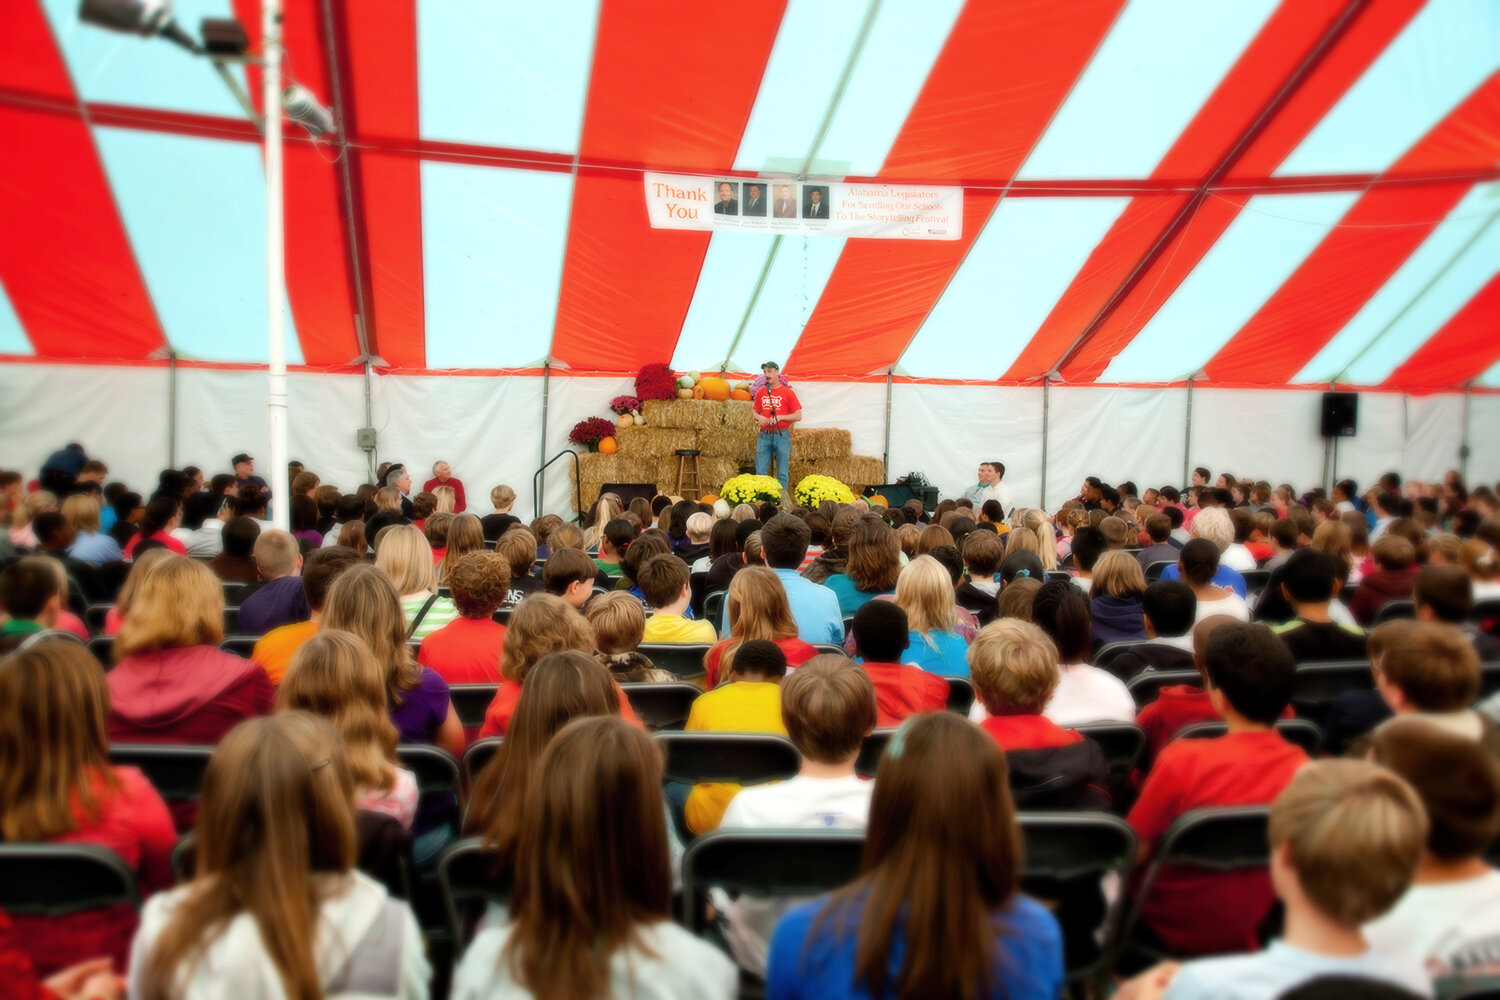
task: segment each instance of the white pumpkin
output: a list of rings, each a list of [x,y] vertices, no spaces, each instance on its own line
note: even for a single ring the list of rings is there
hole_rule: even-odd
[[[645,422],[643,415],[638,411],[633,411],[631,415],[636,426],[643,426]]]

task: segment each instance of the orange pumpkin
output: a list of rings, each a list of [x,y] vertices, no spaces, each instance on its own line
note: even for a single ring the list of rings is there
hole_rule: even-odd
[[[613,435],[602,439],[598,442],[597,449],[600,454],[616,454],[618,447],[617,440]]]
[[[733,400],[738,400],[749,401],[753,398],[748,390],[736,389],[729,394],[729,398]]]
[[[699,502],[702,503],[711,505],[715,503],[720,499],[717,495],[711,494],[704,494],[699,497]]]
[[[701,399],[705,398],[704,388],[700,385],[695,385],[692,391],[692,397],[696,399]]]
[[[730,386],[726,380],[716,377],[705,377],[699,381],[697,388],[700,390],[702,398],[716,401],[724,401],[730,398]]]

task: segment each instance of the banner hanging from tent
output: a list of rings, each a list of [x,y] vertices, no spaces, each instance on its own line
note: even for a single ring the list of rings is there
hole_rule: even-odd
[[[963,191],[961,187],[812,182],[781,179],[748,179],[649,173],[644,175],[649,220],[652,228],[766,233],[773,235],[809,235],[922,240],[956,240],[962,237]]]

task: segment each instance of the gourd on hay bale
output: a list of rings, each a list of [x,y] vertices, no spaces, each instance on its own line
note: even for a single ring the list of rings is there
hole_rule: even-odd
[[[642,412],[647,426],[693,430],[700,430],[720,421],[720,411],[729,404],[701,399],[677,399],[673,400],[649,400],[644,402]]]
[[[691,429],[645,425],[622,428],[617,432],[620,455],[645,458],[659,458],[673,455],[676,450],[699,448],[698,433]]]
[[[822,459],[839,458],[847,458],[851,453],[852,446],[850,433],[847,429],[829,428],[793,428],[791,438],[791,450],[794,460],[818,461]]]
[[[814,462],[814,472],[837,479],[858,490],[866,486],[877,485],[885,482],[885,470],[883,460],[873,457],[852,455],[848,457],[823,459]]]

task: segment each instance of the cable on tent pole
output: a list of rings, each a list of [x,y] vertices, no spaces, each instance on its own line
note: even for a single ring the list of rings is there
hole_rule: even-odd
[[[1051,374],[1043,376],[1042,444],[1040,506],[1045,511],[1047,507],[1046,501],[1049,436],[1050,386]]]
[[[288,460],[287,393],[284,297],[285,274],[284,243],[281,89],[281,16],[279,0],[262,0],[264,50],[262,106],[266,109],[264,135],[266,183],[268,349],[268,406],[270,478],[272,493],[271,515],[274,528],[289,530],[290,498]]]
[[[889,482],[890,460],[891,422],[893,376],[894,368],[888,368],[887,374],[885,408],[885,426],[883,460],[887,480]]]
[[[1191,454],[1193,399],[1195,376],[1190,375],[1187,380],[1185,420],[1184,452],[1183,461],[1184,461],[1182,482],[1189,485],[1192,481],[1191,474]]]
[[[167,356],[168,360],[168,377],[169,381],[168,404],[168,458],[167,467],[173,469],[177,468],[176,457],[177,379],[177,356],[174,349],[169,348]]]

